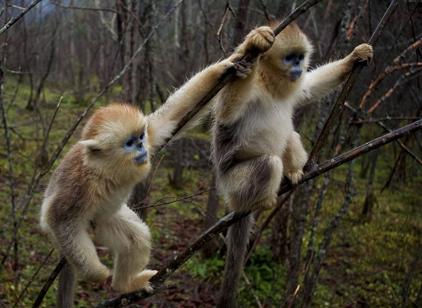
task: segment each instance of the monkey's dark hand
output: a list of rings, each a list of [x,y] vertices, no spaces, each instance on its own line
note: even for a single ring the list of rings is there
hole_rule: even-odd
[[[234,68],[236,69],[236,76],[242,79],[244,79],[248,77],[252,71],[253,63],[252,63],[248,61],[242,60],[240,61],[239,61],[234,64]]]

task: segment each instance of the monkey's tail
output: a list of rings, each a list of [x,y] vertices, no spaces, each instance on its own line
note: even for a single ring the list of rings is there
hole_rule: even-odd
[[[60,273],[59,276],[57,295],[57,302],[56,306],[59,308],[70,308],[74,307],[74,297],[76,289],[76,278],[77,280],[76,274],[71,265],[67,261]]]
[[[227,235],[227,252],[225,264],[225,268],[223,281],[220,292],[220,298],[217,307],[222,308],[230,307],[229,308],[236,307],[236,294],[238,285],[243,268],[250,232],[253,224],[253,217],[251,213],[248,216],[233,224],[229,229]]]

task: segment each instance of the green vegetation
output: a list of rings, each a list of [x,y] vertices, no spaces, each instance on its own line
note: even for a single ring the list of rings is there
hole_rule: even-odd
[[[314,298],[315,306],[343,307],[347,306],[396,307],[401,303],[401,296],[406,275],[413,261],[422,248],[422,212],[420,208],[422,201],[421,187],[422,177],[420,170],[415,170],[406,183],[395,183],[393,188],[380,193],[390,171],[392,159],[387,152],[382,152],[376,173],[374,190],[377,200],[371,221],[362,219],[361,214],[368,179],[359,178],[360,160],[355,163],[355,197],[347,215],[336,231],[321,272]],[[32,278],[51,249],[51,245],[38,228],[38,216],[42,192],[49,177],[46,177],[22,219],[19,234],[18,271],[14,263],[12,249],[4,267],[0,267],[0,297],[8,306],[14,303],[25,286],[30,283],[28,290],[18,303],[23,307],[30,306],[59,257],[55,250],[36,277]],[[47,125],[61,94],[47,89],[43,95],[42,110],[43,124],[36,113],[25,109],[29,93],[28,87],[20,84],[14,105],[7,108],[8,123],[11,128],[15,184],[19,204],[31,178],[42,141],[41,127]],[[173,256],[175,252],[183,250],[201,231],[207,197],[206,193],[190,199],[175,202],[148,210],[147,222],[153,231],[154,249],[151,268],[158,268]],[[269,232],[265,232],[254,254],[248,262],[245,274],[250,283],[242,282],[240,293],[242,307],[255,307],[258,299],[265,307],[278,306],[283,298],[287,269],[286,265],[272,261],[272,253],[269,247]],[[211,298],[215,298],[224,267],[223,253],[217,250],[214,257],[205,259],[198,254],[170,279],[169,284],[176,286],[148,300],[154,305],[173,298],[179,293],[179,303],[187,305],[193,296],[192,291],[198,287]],[[184,175],[184,190],[175,190],[168,185],[168,175],[171,170],[163,163],[155,174],[150,198],[152,203],[193,194],[208,187],[210,173],[197,170],[185,170]],[[7,162],[3,145],[0,160],[0,224],[0,251],[4,255],[12,239],[11,207],[7,179]],[[48,151],[50,155],[75,118],[83,109],[85,102],[77,102],[72,95],[66,94],[49,137]],[[317,243],[321,240],[324,229],[343,201],[343,184],[346,168],[342,167],[333,172],[333,178],[321,214],[321,220],[317,234]],[[109,286],[81,283],[78,295],[78,307],[89,307],[113,294]],[[419,263],[409,289],[410,299],[415,300],[422,282],[422,271]],[[12,101],[17,83],[6,79],[5,92],[5,102]],[[45,298],[43,307],[51,307],[54,302],[55,284]],[[107,253],[100,251],[105,263],[111,264]],[[310,234],[308,230],[305,240],[304,251]],[[204,133],[194,133],[203,139]],[[220,215],[224,215],[224,209],[220,209]],[[71,143],[76,140],[77,132]],[[18,214],[23,212],[19,207]]]

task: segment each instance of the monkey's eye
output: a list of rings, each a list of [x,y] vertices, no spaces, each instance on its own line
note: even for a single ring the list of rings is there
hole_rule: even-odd
[[[125,142],[124,146],[125,148],[129,148],[133,147],[133,146],[135,143],[135,139],[132,137],[131,137]]]
[[[285,59],[286,62],[291,62],[295,56],[294,54],[290,54],[286,56]]]
[[[298,56],[299,60],[303,60],[304,59],[304,55],[302,54],[301,54]]]
[[[139,138],[141,141],[144,140],[145,134],[144,132],[140,134],[142,135],[139,136]]]

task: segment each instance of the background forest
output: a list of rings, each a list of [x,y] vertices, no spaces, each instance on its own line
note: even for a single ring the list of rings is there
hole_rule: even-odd
[[[71,144],[77,141],[86,111],[113,101],[126,101],[140,106],[146,114],[159,107],[171,92],[195,72],[229,54],[253,27],[284,18],[304,1],[293,0],[177,0],[144,1],[126,0],[0,0],[0,113],[1,117],[0,166],[0,307],[30,307],[59,260],[59,256],[38,226],[40,202],[51,171]],[[422,307],[422,133],[416,131],[318,176],[287,192],[276,207],[255,213],[256,223],[239,294],[241,307]],[[295,124],[308,152],[316,148],[315,161],[321,163],[393,130],[422,120],[422,1],[401,0],[393,10],[374,45],[374,61],[358,74],[344,105],[332,112],[340,90],[327,98],[299,109],[295,117]],[[138,185],[131,199],[131,206],[145,219],[153,234],[153,252],[150,268],[159,269],[188,247],[205,230],[228,212],[216,192],[210,156],[209,127],[212,119],[208,118],[203,125],[177,141],[161,153],[146,184]],[[312,67],[346,55],[358,44],[368,41],[391,2],[384,0],[366,0],[346,1],[323,0],[296,19],[315,46]],[[210,240],[166,281],[164,290],[134,303],[156,307],[211,307],[215,304],[224,266],[224,232]],[[78,285],[77,307],[92,307],[116,295],[109,286],[83,282]],[[46,294],[42,307],[54,306],[56,286],[54,282]],[[318,137],[330,114],[334,115],[325,138]],[[9,28],[7,23],[22,14],[31,3],[38,4]],[[99,253],[106,264],[112,263],[109,254],[99,246]]]

